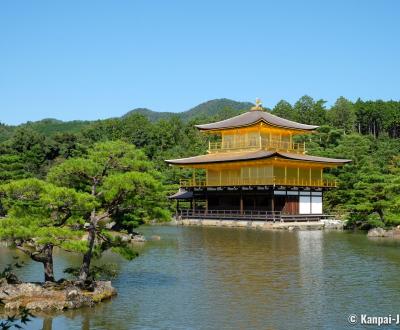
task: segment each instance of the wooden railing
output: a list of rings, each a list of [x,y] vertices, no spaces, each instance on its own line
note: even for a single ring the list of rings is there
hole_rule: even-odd
[[[220,180],[203,180],[195,179],[181,180],[180,183],[181,187],[210,187],[233,186],[245,186],[268,185],[273,185],[292,186],[327,187],[337,187],[337,180],[317,179],[297,179],[272,177],[256,178],[248,178],[236,177],[238,178],[221,177]]]
[[[225,142],[209,142],[209,147],[208,152],[213,153],[231,151],[249,150],[256,149],[275,150],[300,153],[305,153],[305,143],[296,143],[285,141],[273,139],[264,138],[260,137],[261,138],[251,138],[243,141]]]
[[[310,222],[324,220],[332,220],[336,218],[334,215],[318,214],[284,214],[279,211],[268,211],[246,210],[241,211],[239,210],[202,210],[180,209],[176,215],[178,219],[203,219],[226,220],[234,220],[257,221],[301,222]]]

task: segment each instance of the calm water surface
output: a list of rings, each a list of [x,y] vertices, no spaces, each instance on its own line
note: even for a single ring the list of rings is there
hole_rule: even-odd
[[[119,293],[116,298],[93,308],[38,318],[28,329],[239,329],[311,329],[315,328],[340,329],[348,327],[347,318],[349,314],[383,315],[400,313],[400,245],[396,242],[368,239],[365,235],[341,232],[306,231],[292,232],[266,232],[242,229],[204,228],[163,226],[141,228],[146,236],[160,235],[162,240],[149,242],[140,248],[140,257],[130,263],[109,254],[106,259],[119,265],[121,274],[113,282]],[[23,280],[36,280],[42,277],[42,269],[39,264],[28,261],[28,265],[21,270]],[[62,254],[56,257],[57,276],[62,277],[62,270],[66,265],[79,262],[80,257]],[[5,264],[11,259],[9,250],[3,248],[0,252],[0,263]]]

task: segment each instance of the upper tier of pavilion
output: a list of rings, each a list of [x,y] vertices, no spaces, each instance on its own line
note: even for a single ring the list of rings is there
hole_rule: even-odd
[[[166,160],[167,163],[175,165],[188,166],[213,163],[230,162],[235,162],[273,158],[284,158],[290,160],[306,162],[323,163],[327,165],[337,165],[346,163],[351,161],[346,159],[334,159],[323,157],[318,157],[306,155],[305,147],[304,143],[294,143],[292,137],[299,134],[312,133],[318,126],[299,123],[276,116],[264,110],[259,99],[249,112],[221,121],[195,126],[202,131],[221,135],[221,141],[217,142],[209,142],[209,147],[208,154],[193,157],[169,160]]]
[[[318,128],[320,126],[299,123],[276,116],[264,110],[264,109],[261,105],[261,100],[256,100],[256,106],[252,107],[250,111],[234,117],[224,120],[212,123],[199,125],[195,125],[200,131],[209,131],[213,132],[234,129],[248,127],[263,123],[267,126],[293,131],[300,133],[312,131]]]

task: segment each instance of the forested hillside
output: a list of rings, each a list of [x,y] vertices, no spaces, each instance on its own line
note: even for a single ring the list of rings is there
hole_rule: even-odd
[[[43,120],[32,122],[27,122],[18,126],[13,126],[2,124],[0,124],[0,143],[8,139],[12,136],[13,132],[19,128],[28,128],[32,130],[46,135],[51,136],[61,133],[79,133],[82,129],[86,127],[93,122],[89,121],[83,121],[77,120],[65,122],[60,120],[54,119],[43,119]]]
[[[325,176],[338,178],[340,187],[326,194],[327,212],[335,213],[359,227],[388,226],[400,223],[400,138],[400,101],[359,101],[353,102],[341,97],[328,109],[324,100],[315,100],[308,96],[303,96],[294,105],[282,100],[271,109],[272,113],[285,118],[309,124],[316,124],[321,126],[317,133],[310,136],[298,137],[304,140],[309,154],[352,159],[352,163],[341,168],[332,170]],[[45,120],[16,127],[0,126],[0,181],[4,183],[20,178],[34,177],[43,178],[53,166],[71,158],[85,155],[89,147],[98,142],[113,140],[122,140],[133,144],[138,148],[142,149],[158,171],[162,172],[162,181],[172,193],[176,189],[180,177],[190,175],[183,170],[165,165],[164,159],[175,158],[205,153],[207,148],[207,137],[201,134],[194,128],[194,124],[224,119],[246,111],[252,104],[221,99],[207,102],[189,111],[176,115],[162,115],[160,120],[153,112],[151,118],[144,113],[130,113],[122,117],[90,122],[77,121],[65,123],[53,120]]]
[[[142,115],[152,122],[157,120],[164,119],[174,116],[179,116],[179,114],[170,112],[159,112],[155,111],[145,108],[136,108],[126,113],[123,117],[126,117],[137,114]]]
[[[159,112],[144,108],[137,108],[132,110],[120,117],[123,119],[135,115],[142,115],[152,122],[164,119],[175,117],[179,118],[186,122],[187,121],[196,118],[203,118],[206,120],[211,116],[219,115],[220,116],[225,112],[235,115],[245,111],[254,104],[247,102],[239,102],[227,99],[215,99],[200,104],[186,111],[177,113],[175,112]],[[33,130],[46,135],[54,135],[60,133],[77,133],[96,121],[83,121],[79,120],[69,121],[62,121],[57,119],[49,118],[36,121],[30,121],[18,126],[13,126],[2,124],[0,119],[0,142],[7,140],[18,127],[27,127]]]
[[[186,111],[177,113],[167,112],[158,112],[143,108],[135,109],[127,113],[124,117],[134,114],[140,114],[144,116],[151,121],[156,121],[161,119],[165,119],[176,116],[185,122],[194,119],[207,118],[211,116],[219,115],[225,111],[231,111],[239,113],[244,111],[254,105],[248,102],[239,102],[222,98],[224,99],[218,99],[212,100],[202,103],[198,105],[193,108]]]

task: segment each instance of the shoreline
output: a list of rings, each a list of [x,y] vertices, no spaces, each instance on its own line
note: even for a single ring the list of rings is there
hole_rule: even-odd
[[[187,219],[177,220],[173,219],[170,223],[170,225],[181,226],[199,226],[210,227],[233,228],[242,228],[264,230],[321,230],[326,229],[343,230],[344,224],[341,220],[326,220],[303,222],[268,222],[264,221],[226,220],[202,219]]]

